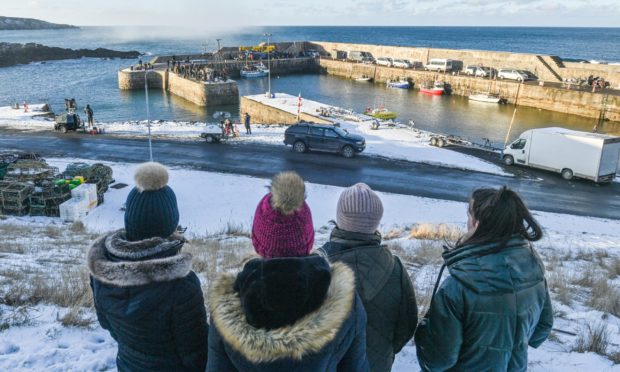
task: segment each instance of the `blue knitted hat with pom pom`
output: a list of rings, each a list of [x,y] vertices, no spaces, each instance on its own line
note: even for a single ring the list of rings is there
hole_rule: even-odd
[[[167,238],[176,231],[179,221],[179,214],[175,192],[167,185],[169,176],[166,168],[158,163],[150,162],[140,165],[137,169],[134,176],[136,185],[127,198],[125,216],[124,220],[127,240],[132,241],[142,240],[156,237]]]

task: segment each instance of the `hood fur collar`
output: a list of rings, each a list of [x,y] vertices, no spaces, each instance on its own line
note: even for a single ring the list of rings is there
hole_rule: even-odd
[[[333,340],[352,310],[355,297],[355,278],[353,272],[345,264],[337,262],[331,265],[332,277],[324,303],[315,311],[308,314],[290,326],[269,330],[255,328],[247,323],[241,304],[239,294],[234,290],[235,274],[224,274],[214,281],[209,292],[209,303],[212,314],[212,320],[226,342],[249,361],[257,364],[288,358],[299,360],[308,354],[316,353]]]
[[[87,265],[92,276],[103,283],[119,287],[139,286],[157,282],[165,282],[185,277],[191,271],[192,257],[189,253],[181,252],[170,257],[150,259],[139,261],[114,261],[109,259],[107,255],[107,246],[118,240],[118,231],[98,239],[89,250],[87,258]],[[179,244],[178,237],[174,236],[168,239],[160,239],[156,241],[152,239],[136,242],[124,242],[130,245],[145,244],[155,251],[163,251],[158,246],[162,245],[167,247]],[[115,245],[117,252],[127,251],[128,246]]]

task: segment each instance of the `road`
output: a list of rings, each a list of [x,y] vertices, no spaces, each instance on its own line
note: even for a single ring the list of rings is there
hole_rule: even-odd
[[[599,186],[587,181],[565,181],[558,175],[544,172],[528,171],[518,168],[517,177],[509,177],[363,155],[348,160],[338,155],[318,153],[297,154],[282,146],[242,143],[215,144],[209,145],[201,141],[184,141],[156,139],[153,143],[154,159],[170,166],[182,166],[199,170],[239,174],[267,178],[282,170],[295,170],[308,182],[339,186],[349,186],[357,182],[364,182],[379,191],[457,201],[467,201],[471,192],[478,187],[495,187],[506,185],[520,192],[529,207],[536,210],[605,218],[620,219],[620,183]],[[66,135],[43,133],[32,134],[2,131],[0,135],[0,149],[15,149],[36,152],[45,157],[65,157],[134,163],[148,161],[148,145],[145,139],[124,138],[108,136],[90,136],[73,133]]]

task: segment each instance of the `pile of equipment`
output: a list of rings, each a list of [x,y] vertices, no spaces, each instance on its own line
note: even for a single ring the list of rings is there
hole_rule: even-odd
[[[110,184],[114,182],[111,168],[102,164],[73,163],[68,165],[66,171],[62,173],[55,167],[49,165],[35,154],[0,152],[0,214],[23,216],[29,215],[34,216],[60,217],[66,221],[78,221],[99,205],[104,202],[104,195]]]

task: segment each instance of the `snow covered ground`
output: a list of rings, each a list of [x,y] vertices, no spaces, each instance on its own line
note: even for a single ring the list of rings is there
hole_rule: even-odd
[[[378,130],[370,130],[370,122],[357,122],[339,119],[335,119],[343,129],[347,129],[350,133],[359,134],[366,138],[366,148],[365,153],[373,155],[470,170],[503,175],[511,175],[502,171],[498,166],[473,156],[459,153],[449,150],[430,146],[428,133],[400,128],[390,128],[383,126]],[[151,123],[151,131],[153,136],[189,140],[204,141],[199,137],[208,123],[195,122],[159,121],[154,119]],[[15,129],[36,131],[53,130],[53,121],[40,118],[34,118],[20,110],[15,110],[9,107],[0,107],[0,127]],[[232,140],[240,142],[255,142],[281,145],[284,137],[285,126],[253,125],[252,135],[246,135],[239,124],[240,136]],[[145,136],[148,131],[147,121],[132,121],[130,122],[111,122],[107,123],[99,122],[95,124],[98,128],[103,128],[106,134],[130,136]],[[293,104],[296,113],[297,97],[279,93],[269,102],[277,107],[290,111]],[[304,100],[302,110],[315,115],[317,109],[331,107],[314,101]],[[261,97],[265,99],[263,95],[250,97],[257,100]]]
[[[593,302],[592,294],[599,288],[587,283],[586,279],[601,278],[610,288],[605,297],[618,299],[617,289],[620,283],[620,221],[535,212],[537,218],[546,230],[546,237],[535,245],[546,264],[556,315],[555,328],[580,335],[590,326],[605,325],[608,339],[607,353],[620,352],[620,320],[617,316],[619,308],[611,304]],[[0,299],[9,291],[16,292],[20,281],[32,283],[58,282],[58,287],[82,287],[87,290],[87,285],[63,280],[65,273],[84,269],[84,256],[90,242],[99,234],[122,226],[123,214],[121,207],[132,185],[133,164],[108,163],[114,170],[115,180],[131,186],[106,193],[106,201],[83,220],[86,231],[50,218],[30,217],[0,219],[0,230],[8,244],[0,245]],[[204,284],[208,286],[210,276],[235,266],[243,252],[251,251],[250,240],[245,234],[249,231],[256,204],[265,193],[269,180],[263,179],[179,169],[170,169],[170,186],[174,189],[178,199],[182,225],[188,227],[187,235],[201,248],[194,250],[194,267]],[[0,301],[0,324],[8,324],[8,329],[0,331],[0,370],[92,371],[114,369],[115,344],[111,337],[95,323],[85,327],[62,326],[70,308],[42,303],[20,306]],[[386,243],[406,261],[415,284],[419,303],[424,308],[440,265],[441,243],[424,238],[410,239],[416,225],[431,228],[442,222],[461,229],[465,226],[467,204],[463,203],[385,193],[380,193],[386,213],[380,229],[386,239]],[[604,357],[593,353],[578,353],[571,350],[579,337],[554,331],[552,339],[537,350],[530,349],[530,371],[619,371],[620,367]],[[331,229],[328,221],[335,219],[336,203],[342,188],[307,183],[308,204],[311,208],[316,231],[316,248],[327,240]],[[396,358],[394,371],[412,371],[418,368],[413,344],[409,344]],[[69,163],[80,159],[47,159],[62,170]],[[94,320],[93,311],[85,307],[81,319]],[[220,267],[207,266],[215,260]],[[45,282],[28,279],[32,275]],[[222,255],[228,255],[228,261],[222,260]]]

